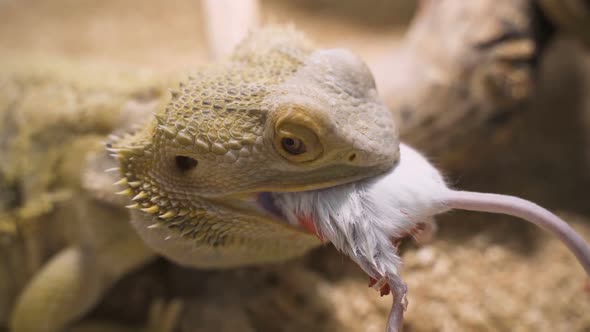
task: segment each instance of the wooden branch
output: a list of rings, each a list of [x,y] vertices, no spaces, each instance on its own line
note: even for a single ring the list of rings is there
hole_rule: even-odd
[[[403,140],[425,151],[439,155],[457,147],[482,142],[472,139],[474,134],[485,141],[489,125],[501,120],[505,115],[519,108],[530,95],[534,85],[534,76],[537,51],[531,1],[525,0],[426,0],[421,3],[401,49],[375,72],[380,92],[396,116]]]

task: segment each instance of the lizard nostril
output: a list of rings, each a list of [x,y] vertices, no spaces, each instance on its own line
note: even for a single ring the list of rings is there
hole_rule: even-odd
[[[176,156],[175,158],[175,162],[177,167],[180,171],[185,172],[195,168],[198,164],[198,161],[192,158],[185,156]]]
[[[354,153],[350,153],[348,157],[349,162],[353,162],[355,161],[357,156],[356,153],[352,152]]]

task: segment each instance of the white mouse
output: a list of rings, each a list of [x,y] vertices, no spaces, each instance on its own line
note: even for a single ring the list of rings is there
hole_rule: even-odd
[[[517,197],[493,194],[458,191],[449,189],[442,176],[421,154],[407,145],[400,144],[400,162],[388,173],[378,177],[327,189],[306,192],[275,194],[273,199],[289,222],[316,233],[321,239],[331,241],[336,248],[350,257],[376,282],[375,287],[386,294],[391,289],[394,298],[387,328],[388,332],[401,332],[406,288],[399,276],[401,262],[396,244],[403,238],[415,234],[430,223],[434,215],[453,209],[457,209],[508,214],[527,220],[547,230],[559,238],[574,254],[590,276],[590,247],[566,222],[540,206]]]

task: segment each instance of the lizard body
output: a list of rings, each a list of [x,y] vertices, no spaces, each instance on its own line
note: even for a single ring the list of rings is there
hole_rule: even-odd
[[[8,77],[2,89],[3,144],[0,149],[4,162],[0,182],[2,198],[1,226],[12,230],[5,261],[9,272],[0,269],[2,278],[10,279],[18,255],[29,257],[30,265],[22,272],[31,280],[8,288],[3,314],[12,311],[10,322],[13,331],[59,331],[88,311],[115,280],[154,257],[154,251],[180,264],[201,267],[222,267],[278,261],[299,255],[321,243],[313,235],[288,222],[274,211],[268,193],[320,189],[376,175],[393,167],[398,155],[397,135],[390,112],[379,99],[370,72],[361,60],[346,50],[315,50],[306,39],[292,29],[266,28],[248,37],[227,60],[201,69],[168,98],[163,83],[143,78],[128,85],[117,85],[130,77],[103,79],[110,84],[79,83],[59,73],[57,77]],[[110,132],[118,135],[109,140],[110,157],[100,144]],[[115,181],[129,197],[113,195]],[[27,238],[21,249],[14,245],[17,238]],[[26,248],[28,242],[44,248]],[[68,228],[76,235],[68,237]],[[103,169],[117,169],[106,174]]]
[[[0,173],[0,231],[2,254],[0,261],[0,321],[7,322],[19,295],[27,310],[48,311],[37,320],[32,316],[25,317],[30,326],[21,329],[36,330],[45,325],[50,330],[59,328],[67,320],[80,314],[75,309],[87,310],[98,297],[85,296],[108,287],[117,277],[111,276],[103,278],[104,284],[92,284],[91,278],[78,290],[74,280],[67,281],[68,273],[64,271],[52,274],[53,281],[37,277],[41,271],[47,270],[47,260],[62,262],[84,258],[86,272],[105,271],[119,260],[99,255],[118,238],[131,240],[126,251],[138,250],[137,261],[124,263],[138,265],[151,255],[135,236],[127,222],[127,211],[101,199],[95,188],[104,187],[104,192],[112,192],[112,185],[102,182],[104,172],[100,169],[90,170],[86,160],[90,155],[103,151],[103,141],[110,132],[132,127],[139,117],[144,116],[167,96],[164,81],[148,75],[126,71],[105,70],[99,66],[76,66],[59,61],[34,59],[34,61],[4,62],[7,66],[0,87],[0,133],[2,169]],[[89,298],[92,303],[86,304],[82,301],[73,301],[70,308],[57,308],[62,313],[57,315],[45,306],[54,301],[59,302],[59,295],[76,294],[81,299]],[[48,289],[49,299],[39,300],[44,288]],[[60,268],[75,268],[79,264],[61,263]],[[23,299],[32,297],[37,305],[33,306]],[[56,284],[55,294],[51,295],[52,281]],[[96,181],[84,182],[97,173]],[[32,289],[20,295],[22,289]],[[54,282],[62,276],[63,282]],[[103,266],[96,268],[99,260]],[[37,282],[38,286],[30,287]]]

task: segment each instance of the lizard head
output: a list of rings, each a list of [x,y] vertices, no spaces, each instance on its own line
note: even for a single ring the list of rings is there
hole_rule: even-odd
[[[305,39],[292,30],[263,29],[244,41],[228,59],[204,68],[174,91],[168,105],[162,109],[138,132],[126,136],[113,145],[127,189],[123,192],[132,195],[133,224],[146,242],[157,251],[180,263],[196,266],[220,266],[281,260],[301,253],[320,243],[314,236],[295,226],[289,224],[272,202],[273,193],[315,190],[347,183],[380,174],[390,169],[398,158],[398,139],[391,113],[379,99],[373,78],[368,68],[359,58],[348,51],[339,49],[314,51]]]

